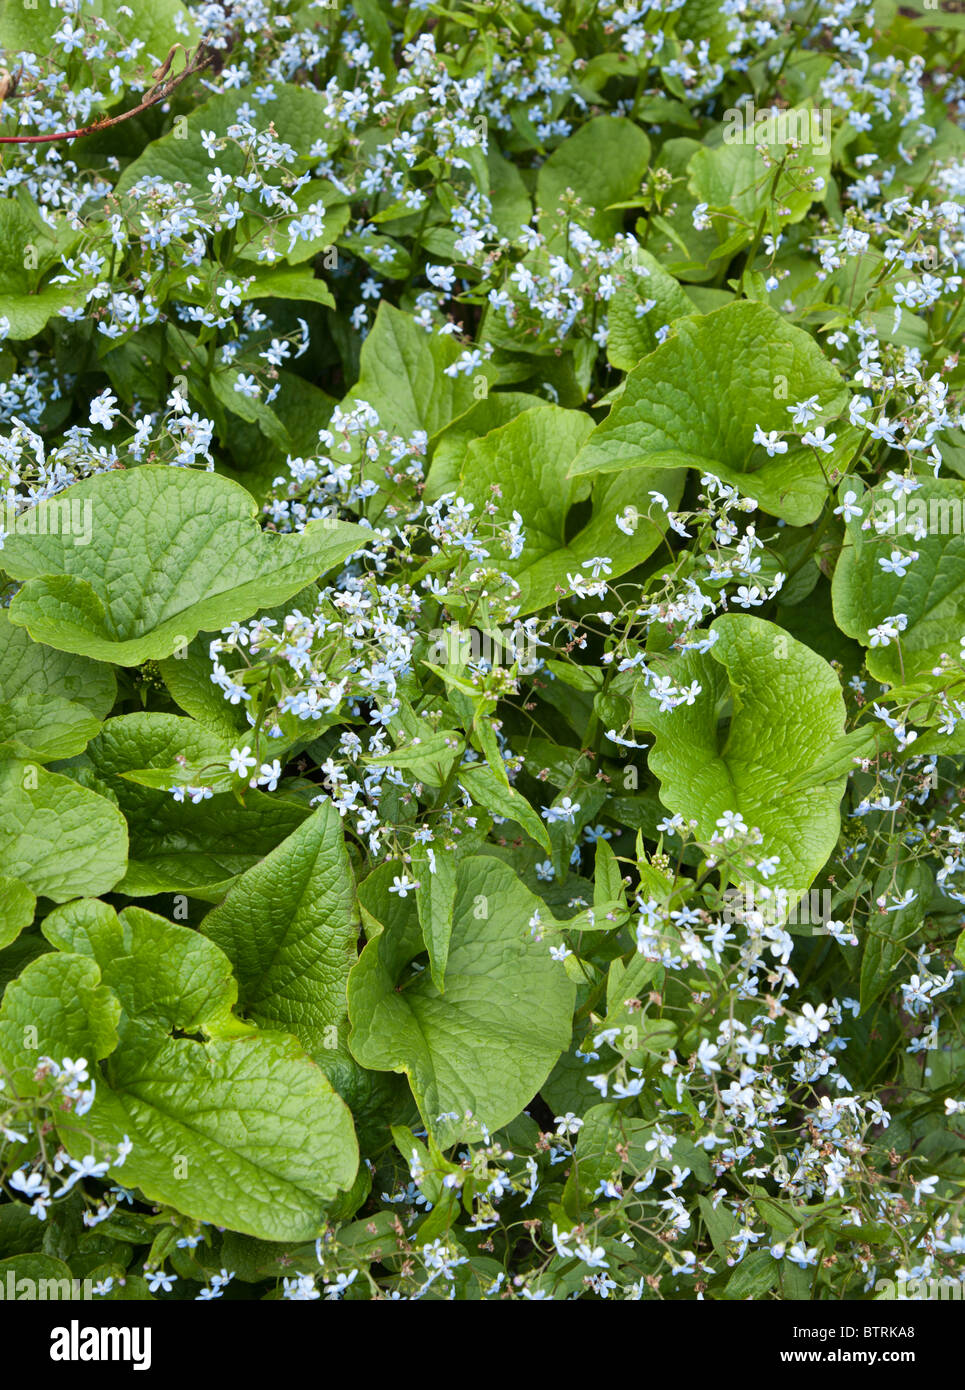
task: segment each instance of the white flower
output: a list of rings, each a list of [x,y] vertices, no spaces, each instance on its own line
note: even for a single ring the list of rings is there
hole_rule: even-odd
[[[721,837],[726,840],[733,838],[737,835],[747,834],[748,828],[741,813],[728,810],[723,812],[722,816],[715,821],[716,826],[721,829]]]
[[[113,428],[114,421],[119,412],[117,408],[117,399],[109,389],[105,389],[91,402],[89,415],[90,423],[94,425],[99,425],[108,430]]]
[[[242,302],[242,292],[241,287],[229,277],[224,284],[216,288],[216,293],[221,302],[222,311],[234,306],[240,306]]]
[[[766,433],[759,424],[755,426],[753,442],[764,447],[769,457],[773,457],[777,454],[787,453],[788,446],[787,442],[780,439],[778,431],[773,430]]]
[[[253,785],[264,786],[269,791],[274,791],[277,787],[281,772],[280,760],[276,759],[271,763],[262,764],[257,778],[253,780]]]
[[[163,1270],[155,1270],[149,1271],[145,1270],[145,1277],[148,1283],[149,1291],[154,1294],[160,1289],[166,1292],[170,1292],[178,1277],[176,1274],[167,1272]]]
[[[826,435],[824,426],[818,426],[813,431],[809,431],[803,435],[801,442],[827,454],[833,452],[833,445],[837,438],[836,434]]]
[[[792,414],[793,424],[806,427],[817,414],[818,396],[814,395],[796,404],[785,407]]]
[[[229,771],[236,773],[240,778],[246,778],[251,768],[257,766],[257,759],[251,755],[252,751],[250,745],[246,745],[241,749],[232,747],[228,765]]]
[[[904,578],[909,565],[918,559],[918,551],[913,551],[907,556],[903,555],[898,549],[892,549],[890,559],[879,558],[878,563],[881,568],[887,572],[896,574],[900,578]]]
[[[842,505],[834,509],[834,514],[843,516],[845,523],[849,523],[854,517],[863,515],[863,509],[856,505],[857,497],[856,493],[852,490],[847,490],[844,495]]]
[[[396,894],[403,899],[407,896],[409,892],[419,887],[419,883],[409,879],[407,875],[403,874],[402,876],[394,876],[389,891]]]

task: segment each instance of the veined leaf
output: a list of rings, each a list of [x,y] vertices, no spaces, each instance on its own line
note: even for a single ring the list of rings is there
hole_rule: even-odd
[[[238,978],[241,1010],[262,1026],[283,1028],[295,1034],[311,1054],[331,1044],[331,1031],[346,1015],[346,979],[356,957],[357,917],[354,884],[337,811],[327,799],[290,835],[232,886],[222,904],[207,915],[202,926],[206,937],[218,945],[233,964]]]
[[[769,306],[740,300],[705,315],[678,319],[674,334],[630,372],[621,398],[592,433],[570,469],[572,476],[614,471],[645,464],[654,469],[689,467],[710,473],[757,500],[763,509],[798,526],[816,519],[829,492],[821,464],[810,449],[800,445],[772,458],[754,441],[755,428],[790,433],[788,404],[815,395],[821,420],[832,420],[847,400],[844,382],[810,335],[789,323]]]
[[[832,591],[835,620],[843,631],[868,647],[866,663],[873,678],[895,685],[927,676],[945,653],[956,653],[965,623],[965,483],[944,477],[922,479],[910,496],[896,498],[880,487],[864,493],[858,503],[864,515],[854,517],[847,527],[847,538],[835,570]],[[900,614],[908,621],[897,637],[884,645],[869,646],[874,630],[887,619]],[[876,520],[886,529],[862,531],[862,520]]]
[[[32,763],[13,760],[0,763],[0,803],[4,811],[0,827],[0,859],[8,876],[21,879],[33,892],[61,903],[72,897],[111,891],[125,872],[128,846],[127,826],[122,815],[109,800],[63,776],[49,772]]]
[[[570,1040],[574,986],[527,926],[535,911],[549,918],[545,905],[522,885],[509,867],[490,857],[470,857],[459,864],[444,991],[441,995],[427,971],[404,978],[405,968],[419,949],[421,937],[413,904],[407,931],[394,926],[375,931],[349,978],[350,1047],[362,1066],[406,1072],[427,1128],[441,1147],[507,1122],[531,1099]]]
[[[95,476],[73,485],[70,496],[93,505],[94,537],[91,546],[75,547],[70,537],[45,533],[44,514],[58,499],[39,503],[38,534],[9,536],[4,549],[4,567],[13,577],[26,581],[9,608],[11,621],[27,628],[34,638],[56,648],[127,666],[169,655],[202,630],[209,631],[283,601],[366,542],[367,533],[353,525],[313,523],[298,535],[270,535],[257,526],[255,501],[239,486],[214,474],[151,465]]]
[[[774,625],[750,616],[730,614],[718,618],[710,628],[719,638],[706,654],[688,653],[666,666],[675,687],[698,683],[700,690],[692,703],[663,712],[642,681],[633,699],[634,725],[657,734],[648,762],[661,781],[660,798],[670,810],[696,822],[696,838],[709,843],[726,812],[739,812],[749,830],[760,829],[764,842],[751,852],[754,859],[777,855],[779,862],[770,879],[746,865],[745,878],[804,893],[833,851],[840,828],[839,807],[847,776],[845,768],[831,778],[824,764],[828,747],[844,735],[845,707],[837,676],[822,658]],[[718,732],[718,711],[730,699],[733,711],[725,738]],[[792,783],[804,789],[789,795]]]

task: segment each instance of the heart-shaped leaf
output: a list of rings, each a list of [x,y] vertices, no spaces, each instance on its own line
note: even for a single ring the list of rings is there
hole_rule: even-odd
[[[831,420],[842,410],[847,394],[842,379],[809,334],[791,324],[768,305],[738,300],[709,314],[678,319],[672,335],[628,374],[623,392],[604,421],[592,433],[570,469],[572,476],[614,471],[645,464],[652,468],[692,467],[714,475],[756,499],[763,509],[798,526],[815,520],[829,491],[820,459],[809,446],[789,445],[787,453],[770,457],[754,440],[755,430],[787,432],[792,429],[789,405],[814,396],[821,420]]]
[[[164,657],[187,644],[199,631],[211,631],[286,599],[366,542],[365,530],[345,523],[312,523],[299,535],[270,535],[257,526],[255,501],[239,486],[217,475],[151,465],[85,479],[71,488],[70,498],[93,507],[93,535],[90,545],[78,545],[46,524],[57,499],[39,503],[37,533],[9,537],[4,548],[4,567],[15,578],[26,581],[10,607],[11,621],[27,628],[35,639],[62,650],[128,666]]]

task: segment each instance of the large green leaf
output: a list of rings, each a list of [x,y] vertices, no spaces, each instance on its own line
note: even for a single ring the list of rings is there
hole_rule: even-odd
[[[98,719],[105,718],[114,702],[116,693],[115,675],[110,667],[82,656],[61,651],[34,641],[24,629],[11,623],[7,611],[0,608],[0,699],[6,701],[52,695],[82,706]]]
[[[8,537],[4,550],[4,567],[15,578],[26,581],[10,607],[10,620],[27,628],[35,639],[60,649],[127,666],[167,656],[201,632],[216,629],[284,600],[364,543],[366,532],[352,525],[313,523],[298,535],[272,535],[258,528],[254,501],[239,485],[212,474],[154,465],[96,476],[73,485],[70,497],[93,505],[93,539],[88,546],[75,546],[69,537],[46,533],[46,512],[58,499],[40,503],[38,534]]]
[[[550,405],[545,399],[525,392],[497,391],[489,394],[440,432],[432,454],[431,468],[427,478],[424,495],[428,500],[434,500],[446,492],[458,491],[460,470],[469,445],[491,431],[509,423],[525,410]]]
[[[87,1058],[90,1063],[107,1057],[117,1045],[121,1007],[115,995],[100,983],[100,974],[95,961],[80,955],[50,952],[29,963],[19,976],[7,986],[0,1009],[0,1059],[23,1094],[29,1094],[39,1057],[47,1055],[59,1062],[65,1056]]]
[[[709,842],[726,810],[740,813],[749,829],[759,828],[764,841],[751,852],[755,859],[777,855],[781,861],[770,879],[750,868],[743,877],[804,894],[832,852],[840,829],[839,808],[847,773],[827,774],[827,752],[844,736],[845,708],[837,676],[822,658],[772,624],[748,615],[720,616],[711,627],[718,639],[707,653],[691,652],[667,663],[666,672],[678,688],[697,680],[701,689],[694,701],[663,713],[642,680],[633,694],[634,727],[651,730],[657,735],[648,763],[660,781],[660,799],[670,810],[696,822],[696,837]],[[729,702],[732,713],[725,733],[718,730],[719,717]],[[654,671],[664,674],[663,664],[654,660]]]
[[[593,426],[587,414],[552,406],[529,409],[468,445],[461,465],[458,492],[480,515],[493,496],[493,486],[500,487],[500,518],[507,522],[514,511],[522,517],[525,545],[518,559],[499,554],[499,565],[520,584],[520,613],[529,613],[573,592],[570,574],[588,579],[593,571],[585,565],[598,556],[608,557],[610,573],[617,577],[645,559],[660,543],[662,527],[646,518],[649,489],[663,487],[679,500],[684,478],[683,469],[665,475],[646,468],[631,468],[617,478],[607,477],[597,480],[592,489],[592,513],[578,534],[567,539],[567,518],[573,504],[585,499],[590,488],[582,478],[571,479],[567,474]],[[639,512],[631,535],[616,526],[615,521],[629,507]]]
[[[527,924],[537,909],[546,923],[551,920],[543,902],[525,888],[507,865],[486,856],[468,858],[459,864],[444,989],[441,995],[427,970],[406,975],[406,966],[423,948],[415,905],[385,929],[372,917],[372,936],[349,979],[350,1047],[363,1066],[406,1073],[427,1128],[442,1146],[509,1122],[532,1098],[569,1042],[575,989],[561,965],[551,959],[546,942],[537,941]],[[386,866],[363,885],[362,901],[380,909],[393,866]],[[392,910],[401,916],[408,904]]]
[[[190,1216],[268,1240],[308,1240],[320,1234],[324,1224],[324,1204],[351,1185],[358,1167],[358,1152],[350,1114],[320,1069],[304,1054],[295,1039],[281,1034],[258,1034],[203,1043],[168,1037],[154,1025],[138,1022],[125,1025],[118,1048],[104,1067],[106,1084],[85,1121],[98,1139],[114,1145],[128,1133],[135,1147],[117,1177],[141,1189],[149,1201],[169,1203]]]
[[[133,770],[173,768],[179,755],[186,756],[189,766],[202,769],[212,760],[224,761],[224,744],[219,736],[190,718],[146,712],[109,719],[83,756],[93,775],[117,800],[130,828],[130,863],[118,890],[131,898],[167,892],[187,892],[208,901],[220,901],[232,880],[272,850],[311,813],[305,805],[252,789],[245,792],[242,806],[231,793],[221,793],[195,804],[175,801],[169,793],[150,788],[125,776]]]
[[[117,194],[123,198],[142,177],[187,184],[196,199],[206,201],[212,192],[207,176],[217,167],[230,176],[242,175],[246,164],[245,154],[238,143],[232,141],[212,158],[205,151],[202,136],[207,131],[223,137],[238,120],[238,111],[241,104],[251,105],[251,89],[219,93],[196,107],[170,132],[149,144],[139,156],[126,167],[117,184]],[[324,129],[326,97],[310,87],[274,83],[275,100],[260,107],[256,123],[261,130],[272,121],[280,138],[305,156]]]
[[[540,210],[541,231],[551,240],[560,200],[568,189],[580,197],[583,211],[575,218],[598,238],[607,242],[621,228],[623,213],[617,210],[608,210],[612,205],[638,194],[650,160],[650,142],[642,130],[629,119],[607,115],[593,118],[581,126],[554,151],[540,168],[537,180],[537,199]]]
[[[821,511],[828,490],[821,464],[809,447],[791,445],[786,453],[769,459],[763,447],[753,443],[755,427],[786,432],[792,428],[788,405],[815,395],[822,420],[831,419],[841,411],[847,395],[843,380],[808,333],[790,324],[768,305],[737,300],[709,314],[678,319],[672,336],[634,368],[627,377],[624,391],[604,421],[592,433],[570,470],[575,476],[614,471],[645,464],[652,468],[692,467],[709,472],[757,499],[762,509],[800,526],[814,520]]]
[[[36,907],[36,896],[22,880],[0,875],[0,949],[6,947],[32,922]]]
[[[374,324],[363,345],[360,360],[360,376],[342,405],[348,410],[357,399],[367,402],[377,411],[381,428],[408,437],[422,429],[431,437],[475,404],[475,375],[491,378],[493,369],[482,363],[470,377],[462,373],[449,377],[444,370],[459,359],[462,350],[447,336],[428,334],[417,325],[413,317],[382,300]]]
[[[113,703],[116,687],[113,672],[103,664],[56,650],[33,641],[27,632],[11,623],[6,610],[0,610],[0,756],[12,756],[42,762],[66,758],[81,752],[100,727],[100,720]]]
[[[628,258],[629,264],[626,284],[618,288],[608,303],[607,358],[614,367],[628,371],[659,345],[657,331],[680,318],[694,314],[694,304],[682,287],[649,252],[635,246]]]
[[[260,1025],[280,1027],[295,1034],[310,1053],[330,1044],[331,1028],[346,1016],[346,980],[356,956],[357,916],[353,879],[337,811],[327,800],[287,838],[234,884],[222,904],[206,916],[202,930],[232,960],[239,983],[241,1010]]]
[[[164,59],[173,44],[189,44],[197,33],[196,26],[179,0],[90,0],[81,13],[85,20],[97,16],[122,35],[137,38],[145,45],[139,60],[150,68]],[[16,51],[25,50],[46,56],[59,51],[51,36],[60,28],[68,15],[75,13],[44,3],[26,4],[21,0],[0,0],[0,48]],[[184,60],[176,54],[171,70],[177,73]],[[134,64],[128,59],[123,66],[129,70]]]
[[[321,1232],[325,1203],[352,1184],[359,1156],[349,1113],[325,1077],[291,1037],[247,1028],[228,1016],[236,989],[229,962],[212,942],[136,908],[115,917],[102,902],[73,903],[56,915],[47,932],[57,944],[73,945],[82,953],[52,953],[32,962],[5,995],[0,1015],[0,1058],[18,1077],[31,1076],[38,1055],[87,1057],[89,1062],[104,1059],[93,1106],[80,1123],[64,1118],[58,1132],[70,1153],[89,1154],[92,1142],[113,1147],[128,1135],[134,1147],[117,1175],[127,1185],[139,1187],[149,1201],[166,1203],[197,1219],[270,1240],[310,1239]],[[171,1028],[198,1030],[218,1035],[207,1042],[168,1036]]]
[[[0,762],[0,855],[6,875],[22,880],[30,889],[59,903],[83,894],[94,895],[110,891],[125,872],[128,843],[127,827],[123,816],[109,800],[63,776],[48,772],[31,762],[13,761]]]
[[[868,669],[874,678],[894,684],[930,672],[943,654],[956,655],[965,626],[965,537],[962,520],[965,513],[965,484],[955,479],[919,479],[920,487],[898,503],[881,486],[863,494],[858,503],[864,513],[848,522],[846,540],[835,571],[832,587],[834,614],[840,629],[867,647],[873,630],[889,618],[903,613],[908,622],[898,641],[869,648],[866,659]],[[879,561],[891,563],[893,550],[908,556],[916,550],[919,558],[908,561],[904,575],[884,569]],[[880,534],[872,527],[863,531],[862,522],[875,519],[890,526]],[[904,528],[914,528],[920,519],[926,531],[919,541]]]
[[[92,958],[100,969],[102,983],[114,991],[128,1017],[140,1018],[168,1029],[189,1032],[200,1029],[212,1037],[241,1030],[228,1019],[238,994],[230,960],[213,943],[194,931],[136,906],[117,912],[99,899],[78,899],[52,911],[43,921],[43,935],[59,950]]]
[[[100,722],[83,706],[54,695],[24,696],[0,702],[0,755],[44,762],[68,758],[81,751],[100,728]]]
[[[694,197],[716,209],[730,209],[744,222],[745,240],[750,243],[762,214],[767,216],[766,224],[773,230],[802,220],[813,202],[820,199],[831,171],[830,136],[820,111],[792,107],[762,121],[755,128],[752,122],[734,121],[735,130],[724,130],[724,142],[714,147],[703,146],[691,159],[689,188]],[[799,155],[789,153],[788,136],[801,141]],[[725,235],[730,239],[734,222],[727,221]],[[767,147],[767,158],[758,150],[759,145]],[[744,115],[739,108],[734,108],[736,117]],[[786,164],[778,173],[782,159]],[[805,175],[805,167],[814,171]]]

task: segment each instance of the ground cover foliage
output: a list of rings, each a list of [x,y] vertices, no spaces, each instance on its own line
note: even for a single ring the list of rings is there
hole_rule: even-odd
[[[447,4],[4,0],[0,122],[0,793],[0,1278],[90,1279],[98,1299],[870,1299],[962,1271],[965,829],[965,435],[961,413],[965,162],[961,7],[776,0],[498,0]]]

